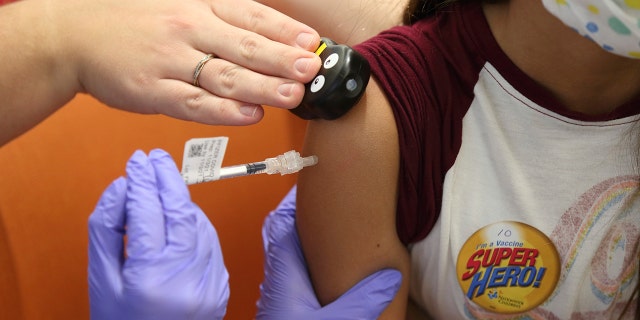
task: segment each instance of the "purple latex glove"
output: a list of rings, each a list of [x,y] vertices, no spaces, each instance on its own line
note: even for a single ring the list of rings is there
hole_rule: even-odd
[[[91,319],[145,320],[208,319],[223,319],[229,295],[228,274],[224,264],[216,231],[201,209],[190,200],[189,192],[172,158],[163,150],[153,150],[148,157],[141,151],[136,151],[127,163],[127,177],[118,178],[106,189],[89,219],[89,284]],[[126,232],[126,256],[123,237]]]
[[[295,226],[296,198],[296,187],[294,186],[275,211],[271,212],[266,219],[262,229],[266,260],[265,265],[265,281],[260,285],[261,296],[257,304],[258,308],[257,319],[302,319],[306,320],[325,319],[341,320],[354,319],[376,319],[393,299],[401,284],[401,274],[398,270],[387,269],[379,271],[364,279],[331,304],[321,307],[315,295],[313,287],[309,278]]]

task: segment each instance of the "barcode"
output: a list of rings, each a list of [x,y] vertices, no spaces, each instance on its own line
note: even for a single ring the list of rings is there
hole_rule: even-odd
[[[203,156],[204,144],[205,143],[200,143],[202,144],[194,144],[190,145],[187,158],[201,157]]]

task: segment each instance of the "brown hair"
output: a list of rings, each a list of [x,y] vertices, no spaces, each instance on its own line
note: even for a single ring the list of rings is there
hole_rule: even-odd
[[[463,1],[466,0],[410,0],[407,6],[403,19],[405,24],[410,24],[415,22],[427,16],[434,14],[437,10],[450,4],[454,2]]]

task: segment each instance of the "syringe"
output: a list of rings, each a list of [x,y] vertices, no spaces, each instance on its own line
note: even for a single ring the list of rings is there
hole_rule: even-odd
[[[214,181],[224,179],[264,173],[271,174],[279,173],[282,175],[294,173],[299,171],[303,168],[317,164],[318,160],[317,156],[314,155],[306,157],[301,157],[299,153],[292,150],[273,158],[268,158],[263,161],[225,167],[220,168],[219,178],[203,181],[202,182]]]

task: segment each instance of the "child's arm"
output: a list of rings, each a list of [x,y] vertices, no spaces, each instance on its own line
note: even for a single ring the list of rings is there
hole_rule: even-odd
[[[404,319],[406,310],[409,278],[409,253],[397,237],[395,220],[399,158],[397,130],[391,108],[378,85],[372,79],[361,101],[343,117],[333,121],[317,120],[309,123],[303,155],[316,154],[320,163],[300,172],[298,187],[298,218],[297,225],[304,253],[318,299],[323,305],[331,302],[368,275],[383,268],[399,269],[403,275],[403,284],[395,299],[382,315],[382,319]]]

